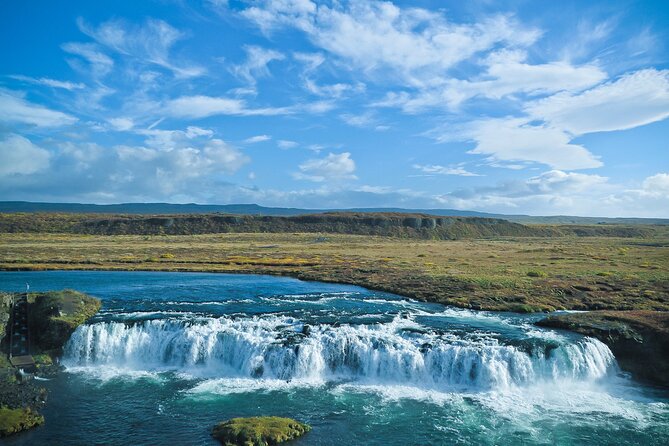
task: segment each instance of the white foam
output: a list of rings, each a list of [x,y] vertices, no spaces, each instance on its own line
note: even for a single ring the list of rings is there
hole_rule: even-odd
[[[312,326],[307,334],[303,334],[303,323],[290,317],[271,316],[246,318],[201,318],[197,320],[168,319],[148,320],[134,323],[100,322],[79,327],[68,342],[63,363],[66,367],[100,366],[139,371],[177,371],[201,377],[321,381],[352,380],[367,384],[401,385],[440,390],[469,389],[481,390],[525,386],[540,382],[568,379],[590,381],[602,378],[615,369],[615,361],[609,349],[599,341],[587,338],[578,341],[528,353],[482,333],[460,337],[453,334],[437,334],[428,330],[410,317],[398,316],[391,322],[370,325]]]
[[[297,388],[312,387],[319,387],[325,384],[322,380],[314,379],[289,380],[269,379],[233,378],[223,378],[221,379],[214,379],[204,380],[191,389],[186,392],[189,394],[202,396],[211,395],[224,395],[256,392],[261,391],[285,391]]]

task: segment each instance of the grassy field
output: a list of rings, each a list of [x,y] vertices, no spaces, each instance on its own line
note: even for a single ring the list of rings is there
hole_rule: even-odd
[[[304,279],[356,284],[420,299],[476,309],[522,311],[541,311],[559,309],[669,310],[669,235],[666,230],[653,230],[653,237],[638,238],[588,237],[501,238],[492,240],[425,240],[338,234],[217,234],[164,236],[132,235],[101,236],[66,234],[22,233],[0,234],[0,270],[78,269],[238,272],[289,275]]]

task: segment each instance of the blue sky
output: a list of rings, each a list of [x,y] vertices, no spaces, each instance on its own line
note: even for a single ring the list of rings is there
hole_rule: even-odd
[[[669,3],[665,1],[472,1],[354,2],[268,1],[49,1],[7,0],[0,8],[0,199],[108,203],[151,201],[213,203],[238,203],[315,208],[368,207],[449,208],[508,213],[669,217]]]

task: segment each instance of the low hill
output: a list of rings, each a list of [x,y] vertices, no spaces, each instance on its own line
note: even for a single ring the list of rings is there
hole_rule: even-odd
[[[59,214],[45,213],[14,213],[0,215],[0,233],[63,233],[101,235],[183,235],[221,233],[334,233],[448,240],[466,238],[483,238],[505,236],[521,237],[574,236],[596,236],[641,237],[654,234],[652,227],[611,225],[570,226],[555,226],[543,225],[527,226],[501,219],[474,217],[446,217],[424,214],[382,213],[328,213],[293,216],[261,216],[214,214],[160,215],[146,216],[140,215]]]

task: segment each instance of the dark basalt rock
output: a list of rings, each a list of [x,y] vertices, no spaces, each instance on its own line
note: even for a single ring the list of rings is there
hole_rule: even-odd
[[[669,388],[669,312],[647,311],[593,311],[585,313],[575,313],[552,316],[537,322],[539,326],[555,328],[568,330],[596,338],[608,345],[615,356],[622,370],[631,373],[634,378],[655,385]]]

